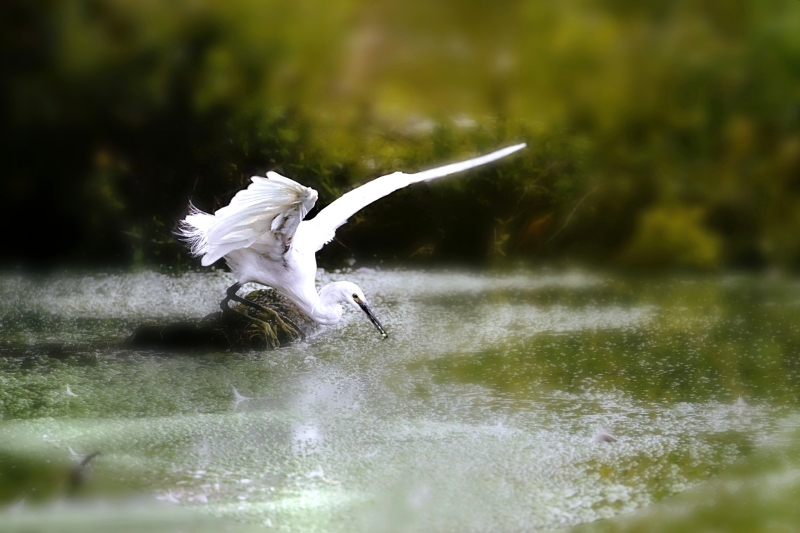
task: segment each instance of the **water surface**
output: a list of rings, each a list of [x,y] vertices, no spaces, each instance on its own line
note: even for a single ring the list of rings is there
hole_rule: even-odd
[[[152,272],[64,274],[36,278],[7,275],[0,280],[0,454],[10,458],[69,459],[69,451],[103,450],[94,467],[98,476],[201,513],[289,531],[532,531],[571,526],[642,508],[703,483],[779,441],[796,418],[800,388],[800,283],[791,280],[750,277],[632,279],[583,273],[517,272],[503,274],[364,270],[321,274],[322,281],[349,279],[360,284],[391,336],[383,342],[364,316],[352,311],[343,322],[297,344],[273,352],[182,354],[127,349],[121,344],[140,322],[158,319],[197,319],[214,310],[231,278],[222,272],[169,276]],[[594,442],[592,436],[603,427],[618,437],[615,443]],[[16,499],[36,500],[35,493],[15,495]]]

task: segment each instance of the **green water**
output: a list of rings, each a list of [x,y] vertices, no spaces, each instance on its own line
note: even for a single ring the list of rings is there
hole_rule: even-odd
[[[198,318],[212,311],[230,279],[222,272],[171,277],[154,273],[53,275],[36,279],[10,275],[0,278],[0,507],[0,530],[63,529],[68,514],[81,531],[98,512],[91,502],[114,501],[117,517],[147,517],[151,531],[182,526],[214,529],[213,516],[231,520],[225,527],[309,531],[547,531],[612,518],[589,526],[614,530],[652,530],[657,525],[701,530],[745,510],[756,522],[734,522],[745,530],[800,527],[792,511],[800,483],[800,455],[794,430],[800,418],[800,281],[746,276],[640,279],[580,273],[518,272],[510,274],[360,270],[322,274],[323,281],[348,279],[360,284],[391,336],[383,342],[366,319],[354,313],[306,341],[274,352],[183,354],[128,350],[119,345],[138,323],[149,320]],[[79,453],[102,450],[82,491],[86,500],[65,499],[62,477],[71,462],[69,447]],[[592,436],[602,427],[617,436],[617,443],[594,442]],[[250,399],[236,401],[233,388]],[[131,512],[131,504],[154,511]]]

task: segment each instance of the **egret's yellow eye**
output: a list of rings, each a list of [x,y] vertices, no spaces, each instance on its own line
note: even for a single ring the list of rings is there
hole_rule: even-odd
[[[355,302],[359,301],[359,297],[358,295],[354,293],[352,296]]]

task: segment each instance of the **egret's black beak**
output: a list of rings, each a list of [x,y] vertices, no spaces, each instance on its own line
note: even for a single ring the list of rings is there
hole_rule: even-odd
[[[354,298],[354,300],[361,308],[369,318],[373,325],[377,328],[383,339],[387,338],[388,334],[373,313],[369,307],[364,301],[359,298]]]

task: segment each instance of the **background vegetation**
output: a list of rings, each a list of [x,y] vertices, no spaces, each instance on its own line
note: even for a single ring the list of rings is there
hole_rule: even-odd
[[[322,256],[322,264],[389,262],[396,264],[562,262],[691,269],[800,267],[800,3],[796,0],[532,0],[415,2],[214,0],[10,0],[0,5],[0,102],[4,247],[2,261],[7,265],[41,266],[63,263],[194,265],[172,234],[190,199],[207,211],[220,207],[253,176],[274,169],[320,191],[320,207],[359,183],[388,171],[422,169],[523,140],[531,147],[514,159],[465,177],[404,190],[357,215]]]

